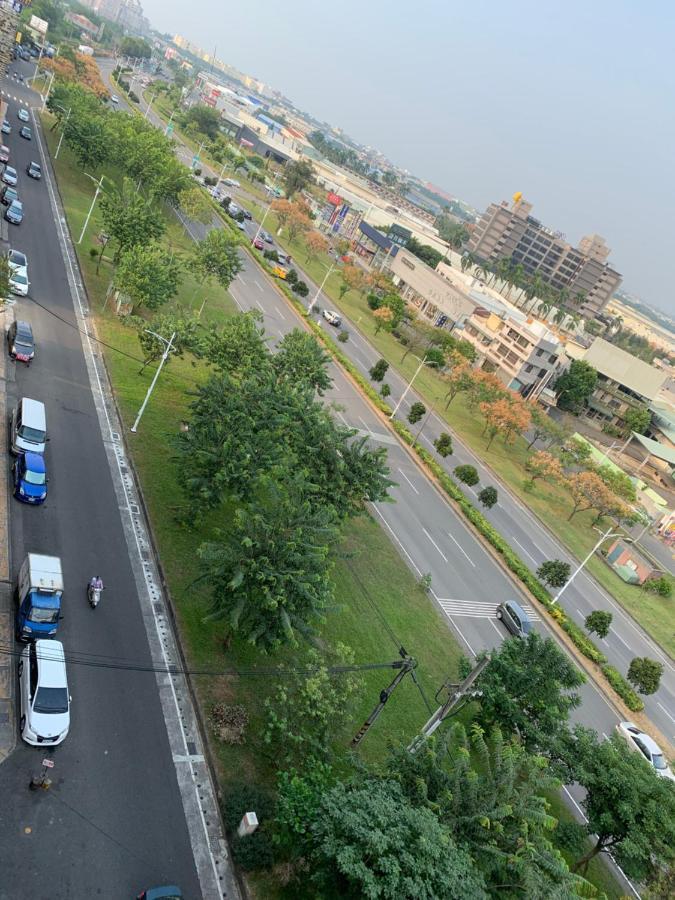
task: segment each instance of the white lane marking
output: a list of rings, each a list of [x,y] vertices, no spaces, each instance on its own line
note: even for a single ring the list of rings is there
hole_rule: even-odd
[[[264,293],[264,289],[263,288],[260,284],[257,279],[254,278],[254,282],[260,291]]]
[[[424,434],[421,435],[422,439],[425,440],[435,451],[435,448],[433,442]]]
[[[265,315],[266,311],[265,309],[258,299],[256,297],[255,302],[260,309]]]
[[[233,290],[232,285],[230,285],[229,292],[238,307],[242,312],[244,311],[244,307],[236,296]]]
[[[365,420],[360,416],[358,416],[358,418],[361,422],[363,425],[365,430],[370,434],[371,430]]]
[[[398,468],[398,471],[416,494],[419,495],[419,491],[406,475],[401,468]]]
[[[583,821],[586,823],[588,822],[583,810],[579,805],[572,795],[567,787],[563,785],[563,790],[567,795],[572,803],[579,813]]]
[[[475,568],[475,564],[458,542],[453,536],[453,535],[447,532],[448,536],[456,545],[460,551],[465,557],[470,564]]]
[[[523,552],[536,564],[537,560],[533,557],[519,541],[513,537],[512,536],[511,540],[520,547]]]
[[[403,544],[393,530],[380,511],[375,505],[373,508],[380,517],[382,521],[391,534],[394,539],[408,559],[413,567],[420,577],[423,575],[421,571]]]
[[[451,615],[464,616],[475,618],[491,618],[496,619],[497,608],[499,604],[495,601],[467,601],[455,599],[438,598],[439,605]],[[533,621],[540,621],[540,617],[531,606],[525,605],[523,607],[529,618]]]
[[[433,545],[442,557],[446,563],[449,562],[447,558],[436,542],[434,540],[426,529],[422,525],[422,530],[429,540]]]
[[[242,277],[240,273],[237,273],[237,278],[241,281],[244,286],[247,286],[247,284],[245,280]]]
[[[602,732],[602,735],[605,741],[608,741],[609,739],[606,733],[604,732]]]
[[[619,642],[620,640],[628,650],[631,651],[630,647],[622,637],[615,631],[613,631],[614,636],[618,638]]]
[[[675,723],[675,719],[662,704],[658,701],[657,700],[657,704],[670,720],[674,723]]]
[[[503,639],[503,635],[493,618],[490,618],[489,620],[493,627],[500,637],[500,639]]]
[[[338,416],[346,427],[351,428],[345,417],[341,411],[337,411]]]

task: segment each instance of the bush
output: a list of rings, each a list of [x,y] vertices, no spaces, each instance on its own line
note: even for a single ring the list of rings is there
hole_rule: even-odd
[[[672,595],[672,581],[665,575],[659,578],[646,581],[643,587],[647,591],[655,594],[664,598],[670,598]]]
[[[98,256],[99,252],[98,248],[94,247],[90,247],[89,252],[90,258],[94,259]]]
[[[134,103],[139,104],[140,102],[139,97],[133,91],[129,91],[128,94],[129,99]]]
[[[391,395],[391,389],[390,387],[387,383],[383,383],[381,386],[380,391],[381,396],[385,398]]]
[[[275,856],[272,841],[267,833],[259,828],[253,834],[243,837],[235,836],[231,841],[232,858],[244,871],[251,871],[261,869],[269,869],[275,861]]]
[[[638,695],[630,686],[617,669],[606,663],[601,665],[601,669],[606,678],[616,692],[624,701],[631,711],[637,712],[644,710],[644,704]]]
[[[204,180],[205,185],[210,186],[214,186],[216,185],[218,181],[217,177],[213,176],[206,176],[205,175]]]
[[[444,432],[434,441],[434,446],[440,456],[444,458],[453,453],[453,448],[451,436],[448,433]]]
[[[346,343],[348,341],[349,337],[349,332],[343,330],[341,331],[340,331],[337,337],[337,340],[342,343]]]
[[[367,296],[366,300],[369,307],[372,311],[379,309],[382,305],[382,298],[377,295],[377,294],[370,292]]]
[[[294,284],[296,284],[298,280],[298,276],[297,271],[292,267],[287,273],[286,281],[292,288]],[[275,252],[275,256],[276,254],[275,250],[270,252]],[[277,258],[278,261],[278,255]]]
[[[292,290],[296,293],[301,297],[307,297],[309,290],[307,285],[304,281],[300,280],[292,285]]]
[[[221,808],[226,829],[229,835],[235,834],[244,814],[252,811],[256,813],[259,823],[264,823],[273,819],[275,811],[275,801],[270,793],[254,784],[246,782],[237,782],[225,787]]]
[[[477,485],[480,479],[476,467],[469,465],[460,465],[454,469],[455,476],[462,482],[470,486]]]
[[[493,507],[498,502],[498,492],[496,488],[492,486],[488,486],[479,491],[478,498],[482,505],[489,509]]]
[[[422,419],[427,410],[423,403],[417,401],[411,405],[407,418],[410,424],[414,424]]]

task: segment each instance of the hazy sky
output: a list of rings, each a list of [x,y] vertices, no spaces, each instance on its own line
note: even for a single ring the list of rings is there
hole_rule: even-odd
[[[539,0],[475,0],[461,4],[446,0],[419,0],[415,2],[344,0],[332,7],[312,0],[227,3],[219,0],[142,0],[146,14],[158,30],[179,33],[244,71],[267,82],[312,114],[344,128],[355,140],[378,147],[395,162],[483,210],[490,201],[508,199],[518,189],[534,206],[532,214],[576,243],[584,233],[602,233],[612,249],[611,263],[624,275],[624,287],[675,315],[675,290],[670,266],[675,256],[675,74],[672,58],[675,35],[675,4],[662,0],[639,4],[636,0],[569,0],[555,5]]]

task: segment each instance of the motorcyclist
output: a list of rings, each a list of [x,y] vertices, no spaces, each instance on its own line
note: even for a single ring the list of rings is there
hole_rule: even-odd
[[[90,585],[91,590],[103,590],[104,586],[101,577],[97,575],[91,578]]]

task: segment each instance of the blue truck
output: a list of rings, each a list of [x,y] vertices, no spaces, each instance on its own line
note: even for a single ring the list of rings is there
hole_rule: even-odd
[[[64,587],[60,558],[33,553],[28,553],[21,567],[17,582],[17,595],[18,605],[16,629],[18,639],[24,642],[51,637],[56,633],[61,615],[61,603]]]

